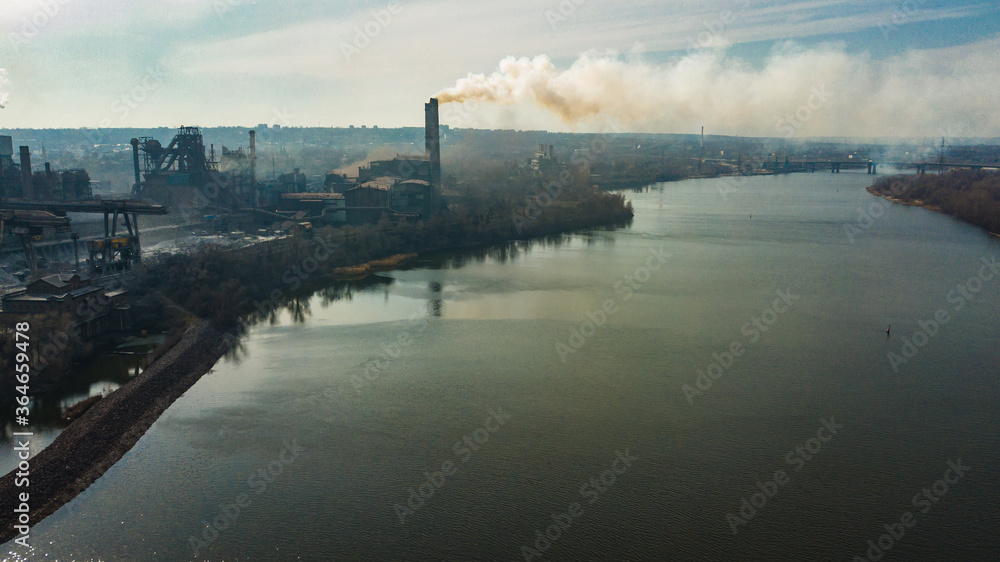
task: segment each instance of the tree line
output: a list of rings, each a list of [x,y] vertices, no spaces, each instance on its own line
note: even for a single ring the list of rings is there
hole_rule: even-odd
[[[871,189],[882,195],[893,197],[907,203],[921,204],[938,208],[942,211],[959,219],[986,229],[991,232],[1000,233],[1000,173],[994,171],[955,169],[942,174],[925,174],[883,177],[878,179]]]
[[[270,302],[273,308],[286,305],[304,286],[324,281],[336,269],[397,255],[476,247],[514,240],[522,240],[603,225],[627,223],[632,217],[632,207],[621,194],[603,192],[588,186],[568,186],[558,200],[533,214],[528,212],[535,200],[527,186],[507,191],[503,181],[496,184],[483,182],[471,197],[451,204],[422,221],[392,221],[386,216],[377,224],[318,228],[313,234],[298,234],[237,249],[209,247],[193,253],[172,255],[135,267],[126,303],[132,307],[133,330],[176,333],[194,319],[211,320],[224,329],[232,329],[243,315],[259,314],[260,302]],[[72,370],[74,362],[94,352],[93,342],[85,342],[69,328],[80,320],[69,313],[32,318],[34,338],[59,340],[47,355],[48,365],[33,381],[51,383]],[[14,355],[12,335],[0,329],[0,384],[10,384],[9,362]]]

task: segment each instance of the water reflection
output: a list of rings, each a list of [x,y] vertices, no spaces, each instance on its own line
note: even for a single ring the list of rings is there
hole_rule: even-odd
[[[438,282],[429,282],[429,289],[434,298],[429,300],[429,313],[435,317],[441,317],[443,310],[443,302],[441,297],[442,289],[442,284]]]
[[[54,430],[58,432],[69,424],[61,417],[66,408],[95,395],[107,395],[141,373],[144,360],[159,342],[140,340],[114,352],[103,354],[86,362],[76,371],[65,378],[56,389],[36,395],[31,404],[32,431]],[[382,294],[387,303],[397,279],[385,275],[373,274],[361,279],[332,281],[325,280],[304,284],[295,291],[283,291],[280,301],[259,303],[238,323],[227,330],[230,346],[225,359],[238,364],[249,356],[244,337],[248,329],[262,323],[278,325],[282,313],[287,313],[293,324],[306,324],[313,315],[312,307],[317,304],[324,309],[337,302],[353,300],[356,294]],[[597,243],[614,244],[614,238],[600,233],[614,231],[614,224],[577,234],[558,234],[530,240],[524,240],[428,254],[406,269],[417,268],[435,270],[459,269],[471,264],[495,263],[504,264],[515,261],[536,249],[560,248],[578,237],[589,247]],[[447,296],[452,297],[462,290],[441,281],[430,281],[427,287],[427,315],[443,317]],[[0,400],[0,440],[9,442],[15,430],[11,397],[5,394]]]
[[[242,337],[246,329],[265,322],[272,326],[278,324],[282,313],[287,313],[294,324],[305,324],[313,314],[311,307],[315,301],[323,308],[342,300],[351,301],[355,294],[381,293],[387,303],[396,279],[385,275],[374,274],[360,279],[332,281],[328,280],[305,284],[296,291],[285,291],[279,301],[261,304],[245,315],[239,327],[232,329],[235,336]],[[580,238],[589,246],[597,243],[614,244],[614,238],[598,233],[615,231],[616,226],[609,225],[585,233],[577,234],[559,234],[531,240],[521,240],[504,243],[434,253],[423,256],[414,264],[400,269],[405,270],[416,268],[434,270],[459,269],[471,264],[482,264],[488,262],[503,264],[515,261],[534,250],[558,248],[570,243],[574,238]],[[448,287],[440,281],[433,281],[428,284],[428,313],[437,317],[442,316],[444,304],[443,294],[455,292],[455,287]],[[235,344],[228,357],[237,361],[245,357],[240,351],[240,346]]]
[[[62,413],[69,407],[92,396],[109,394],[142,372],[143,363],[148,354],[156,347],[157,342],[152,341],[103,354],[83,363],[77,370],[66,375],[57,388],[34,395],[31,400],[30,426],[26,428],[14,425],[12,396],[5,392],[0,404],[0,442],[9,443],[14,431],[26,431],[41,432],[49,430],[60,430],[70,423],[62,419]]]

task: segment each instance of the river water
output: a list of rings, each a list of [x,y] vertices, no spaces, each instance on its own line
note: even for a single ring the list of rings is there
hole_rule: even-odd
[[[223,360],[170,408],[129,453],[87,492],[32,529],[33,559],[82,560],[838,560],[884,556],[886,560],[992,560],[1000,551],[1000,344],[1000,282],[980,260],[1000,256],[1000,241],[942,214],[885,202],[866,193],[870,175],[816,174],[664,183],[630,195],[637,213],[629,228],[578,233],[543,241],[432,257],[361,284],[338,284],[292,303],[251,330],[238,353]],[[860,206],[878,217],[859,220]]]

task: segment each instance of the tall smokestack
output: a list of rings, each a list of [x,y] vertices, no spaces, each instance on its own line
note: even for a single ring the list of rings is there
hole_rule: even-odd
[[[250,138],[250,145],[251,173],[252,181],[256,181],[256,165],[257,161],[256,152],[256,143],[255,139],[256,133],[254,129],[249,132]]]
[[[20,159],[22,175],[23,196],[28,199],[34,199],[33,181],[31,166],[30,150],[28,146],[20,146]]]
[[[439,132],[439,123],[438,102],[438,98],[432,98],[425,105],[425,147],[426,153],[429,158],[432,182],[434,189],[439,191],[441,187],[440,139]]]
[[[250,130],[249,133],[250,137],[251,181],[251,187],[253,190],[253,197],[254,207],[259,207],[258,197],[258,193],[256,175],[257,158],[256,153],[256,134],[255,130]]]

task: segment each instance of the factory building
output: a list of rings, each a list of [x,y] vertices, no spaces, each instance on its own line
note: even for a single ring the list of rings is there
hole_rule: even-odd
[[[390,200],[391,191],[397,179],[390,177],[383,177],[370,180],[350,189],[344,194],[345,198],[348,223],[354,225],[370,223],[376,223],[385,215],[391,215]]]
[[[89,199],[93,197],[89,174],[83,170],[69,170],[55,173],[51,168],[50,163],[46,162],[44,166],[44,171],[34,172],[32,176],[32,187],[35,201],[75,201]]]
[[[21,196],[21,176],[20,169],[14,164],[13,157],[13,145],[11,136],[0,136],[0,199],[4,198],[17,197]]]
[[[441,183],[440,140],[438,100],[433,98],[425,106],[425,154],[412,156],[398,155],[391,160],[373,161],[359,168],[358,185],[344,191],[346,201],[347,219],[348,224],[377,223],[382,217],[414,219],[425,218],[431,215],[439,204]]]
[[[90,178],[85,170],[53,171],[50,163],[44,162],[44,170],[32,171],[30,148],[26,146],[20,146],[20,166],[13,161],[13,144],[11,136],[0,136],[0,199],[27,199],[35,201],[73,201],[93,198]]]
[[[133,196],[171,207],[186,206],[207,210],[206,207],[227,210],[252,207],[257,204],[255,131],[250,131],[250,149],[248,155],[240,149],[232,152],[223,147],[224,170],[214,158],[214,146],[211,160],[207,158],[203,137],[198,127],[181,127],[169,145],[164,147],[158,140],[146,137],[132,139],[135,184],[133,188]]]
[[[324,185],[324,191],[331,193],[338,193],[342,194],[357,184],[350,180],[345,174],[341,174],[334,172],[330,172],[326,174]]]
[[[295,168],[293,172],[278,175],[276,179],[265,180],[258,182],[258,201],[260,206],[271,208],[281,208],[283,194],[306,193],[308,185],[308,179],[306,175],[302,173],[299,168]]]
[[[359,184],[364,183],[378,177],[391,177],[398,180],[413,179],[432,181],[431,163],[426,157],[397,155],[393,160],[373,161],[359,168],[358,179]]]
[[[334,193],[321,193],[302,192],[298,193],[281,193],[278,207],[279,211],[292,212],[306,211],[307,216],[315,216],[327,222],[334,224],[343,224],[347,223],[346,199],[344,194]]]
[[[93,284],[88,276],[72,273],[50,275],[38,279],[27,285],[25,289],[4,295],[2,302],[4,314],[22,315],[27,314],[65,313],[83,319],[75,323],[84,339],[91,339],[112,330],[122,330],[130,326],[130,308],[119,303],[126,292],[123,288],[109,291],[105,287]]]
[[[13,146],[12,137],[8,136],[0,135],[0,167],[5,168],[13,166]]]
[[[532,158],[529,158],[527,164],[529,168],[543,175],[550,175],[555,174],[566,168],[565,165],[559,162],[555,154],[554,145],[539,144],[539,149]]]
[[[434,188],[431,182],[419,179],[409,179],[396,182],[390,192],[390,206],[397,213],[414,216],[428,216],[432,211],[431,205],[434,197]]]

